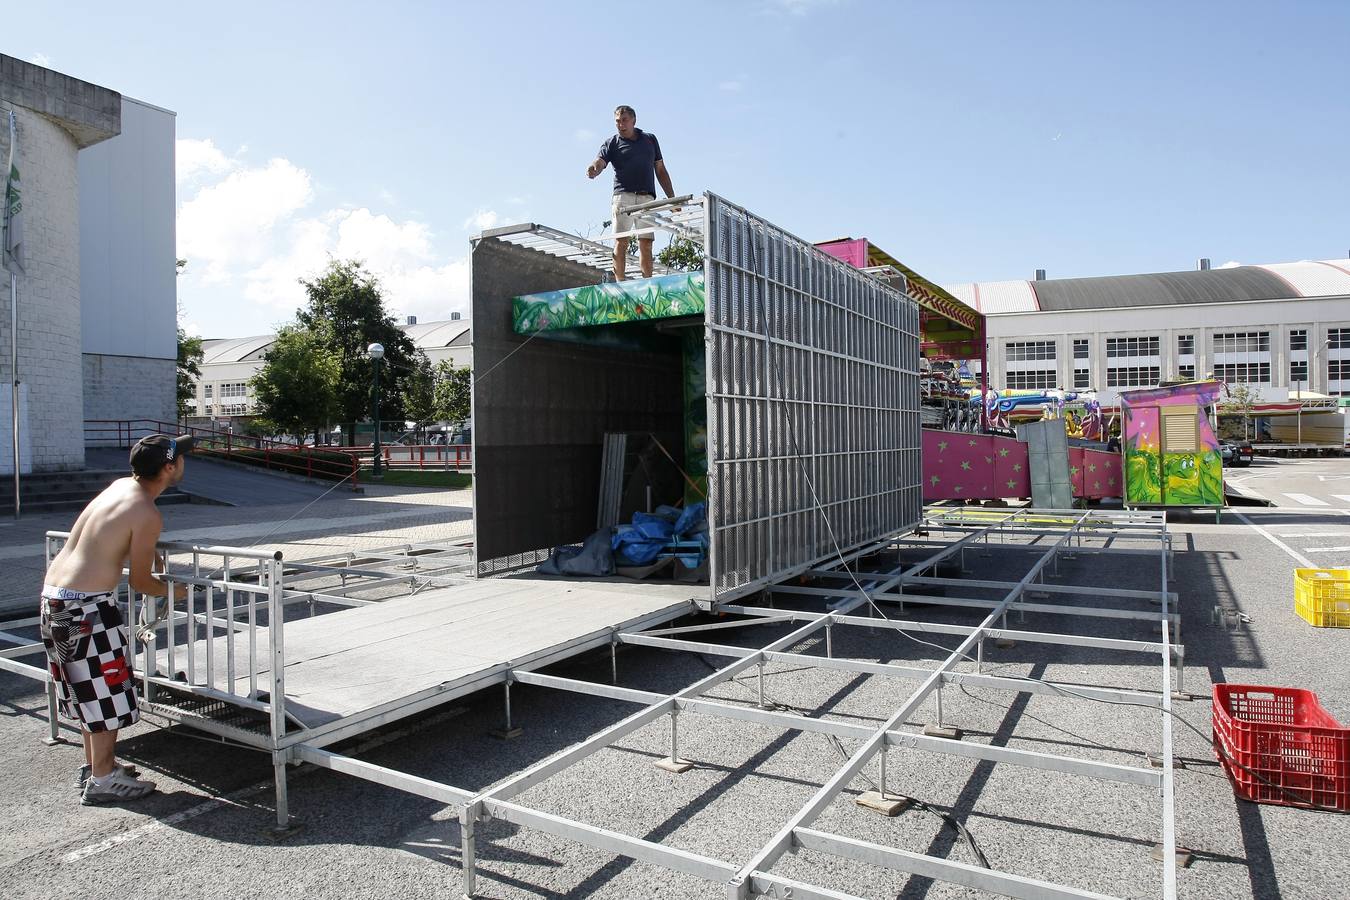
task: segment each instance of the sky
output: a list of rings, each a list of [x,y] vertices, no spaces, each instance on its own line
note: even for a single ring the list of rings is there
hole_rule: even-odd
[[[636,107],[639,126],[658,136],[678,194],[712,190],[807,240],[862,236],[939,284],[1026,278],[1041,267],[1053,278],[1186,270],[1207,256],[1217,265],[1343,258],[1350,252],[1349,2],[1106,2],[868,2],[864,0],[690,0],[677,4],[513,2],[167,4],[29,0],[5,10],[0,50],[176,112],[177,253],[189,263],[178,283],[181,324],[211,339],[263,334],[290,320],[305,296],[298,280],[316,275],[330,258],[361,258],[380,279],[390,312],[430,321],[468,310],[470,238],[485,227],[529,221],[596,236],[609,216],[610,176],[584,177],[620,103]]]

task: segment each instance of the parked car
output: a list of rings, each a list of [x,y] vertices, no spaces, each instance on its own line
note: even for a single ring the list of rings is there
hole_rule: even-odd
[[[1251,443],[1247,441],[1226,441],[1220,444],[1220,450],[1223,464],[1227,466],[1242,467],[1250,466],[1254,457],[1254,453]]]

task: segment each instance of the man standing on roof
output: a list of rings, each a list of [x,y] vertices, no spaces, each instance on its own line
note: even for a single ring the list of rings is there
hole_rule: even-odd
[[[128,567],[130,588],[148,597],[168,597],[169,586],[151,571],[159,560],[155,549],[164,523],[154,500],[167,488],[180,483],[193,438],[152,435],[137,442],[130,454],[132,476],[118,479],[91,501],[77,518],[67,542],[48,567],[40,603],[40,631],[59,696],[62,715],[80,722],[86,761],[77,777],[83,804],[90,805],[138,799],[155,791],[153,782],[137,779],[133,767],[116,764],[114,751],[118,731],[140,720],[123,620],[114,598],[125,563]],[[175,584],[175,600],[187,596],[187,585]]]
[[[587,176],[593,180],[611,163],[614,167],[612,218],[614,233],[625,233],[635,228],[635,217],[619,211],[626,207],[655,200],[655,180],[659,181],[668,198],[674,197],[671,179],[664,163],[658,141],[654,135],[636,128],[636,114],[631,106],[621,105],[615,109],[616,134],[602,144],[597,157],[587,168]],[[654,234],[638,235],[641,271],[644,278],[651,278],[653,266],[652,253]],[[614,275],[617,282],[625,279],[629,237],[617,238],[614,253]]]

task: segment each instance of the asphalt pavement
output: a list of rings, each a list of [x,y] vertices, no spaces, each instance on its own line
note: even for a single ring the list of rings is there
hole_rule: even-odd
[[[290,804],[301,827],[281,839],[272,835],[270,766],[265,756],[142,724],[131,730],[120,752],[160,783],[160,794],[125,808],[83,808],[67,783],[81,757],[75,745],[45,746],[44,698],[35,683],[0,673],[0,875],[7,897],[458,897],[460,876],[456,810],[336,773],[302,768],[292,774]],[[1350,502],[1333,506],[1350,460],[1282,461],[1249,469],[1265,496],[1302,495],[1327,500],[1326,509],[1297,503],[1227,511],[1218,525],[1209,514],[1169,514],[1176,547],[1172,586],[1179,594],[1187,656],[1186,687],[1197,699],[1178,702],[1176,737],[1177,841],[1195,853],[1191,866],[1178,872],[1179,897],[1341,897],[1350,874],[1350,817],[1237,801],[1209,746],[1211,687],[1220,682],[1309,688],[1344,722],[1350,722],[1349,631],[1311,628],[1293,613],[1293,569],[1309,559],[1322,566],[1345,558],[1317,547],[1350,544]],[[678,776],[654,767],[670,740],[664,720],[522,794],[522,804],[741,864],[807,801],[841,763],[839,750],[821,737],[689,714],[681,718],[681,752],[697,766]],[[961,819],[994,868],[1113,896],[1160,897],[1160,868],[1150,855],[1162,829],[1156,792],[1001,764],[897,750],[891,755],[891,787]],[[517,685],[511,700],[522,737],[503,742],[490,733],[502,725],[500,691],[485,692],[336,749],[363,759],[472,790],[486,787],[630,714],[632,705]],[[1061,697],[969,689],[946,691],[946,721],[964,728],[968,740],[1136,766],[1159,747],[1158,714]],[[479,897],[715,897],[726,892],[705,882],[505,823],[491,822],[479,832]],[[766,670],[770,700],[812,714],[862,724],[884,721],[913,684],[777,662]],[[1157,691],[1158,662],[1122,653],[1021,644],[987,651],[986,664],[1001,673]],[[968,844],[934,816],[915,809],[891,819],[860,811],[851,798],[869,786],[860,778],[819,820],[821,829],[976,865]],[[861,896],[917,898],[978,897],[986,894],[803,851],[783,859],[774,871]],[[620,685],[671,693],[700,678],[721,661],[645,648],[626,648],[619,656]],[[835,628],[835,655],[931,667],[937,652],[878,630]],[[1150,585],[1150,574],[1132,561],[1085,555],[1064,563],[1065,577],[1118,586]],[[609,659],[604,654],[576,659],[554,670],[569,677],[608,681]],[[988,558],[969,553],[975,577],[1007,577],[1019,563],[995,550]],[[769,625],[725,633],[717,639],[758,646],[783,632]],[[1018,627],[1044,631],[1089,630],[1062,617],[1029,615]],[[968,612],[931,607],[910,609],[913,620],[970,623]],[[1092,633],[1148,639],[1157,634],[1130,622],[1091,625]],[[713,697],[752,703],[756,684],[749,678],[718,687]],[[917,729],[932,716],[926,704],[908,725]],[[814,640],[802,652],[824,652]]]

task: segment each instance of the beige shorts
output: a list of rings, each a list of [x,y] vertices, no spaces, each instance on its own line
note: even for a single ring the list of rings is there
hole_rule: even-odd
[[[626,232],[644,226],[639,217],[620,213],[621,208],[649,202],[655,199],[655,195],[651,194],[631,192],[622,192],[613,194],[612,216],[614,233]],[[637,236],[640,241],[654,240],[654,234]]]

